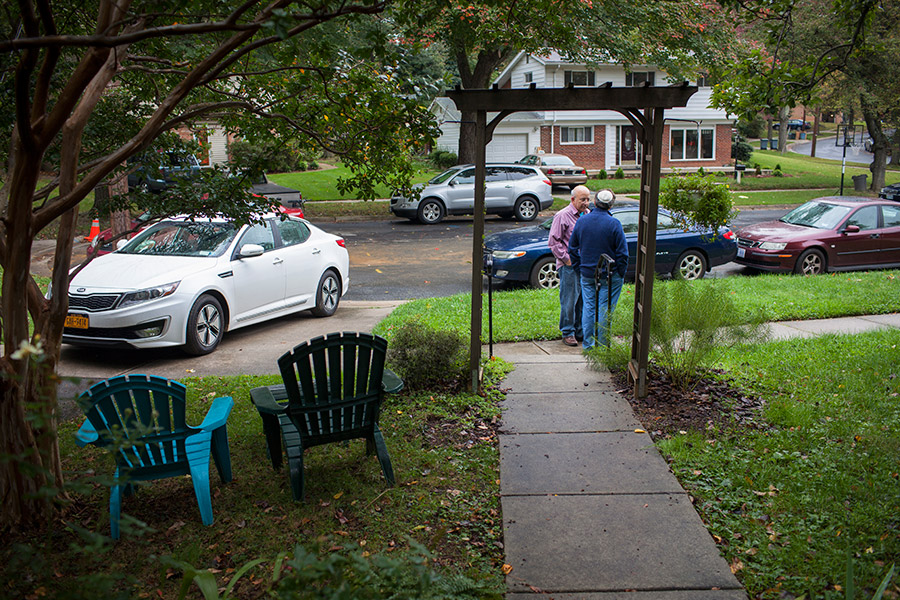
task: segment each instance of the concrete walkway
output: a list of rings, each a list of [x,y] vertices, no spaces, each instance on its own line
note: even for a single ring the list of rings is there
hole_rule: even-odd
[[[550,597],[559,600],[735,600],[747,598],[676,478],[634,416],[626,396],[615,391],[609,373],[591,369],[579,350],[554,341],[494,345],[494,354],[516,364],[516,368],[502,385],[507,389],[500,440],[501,498],[507,563],[513,567],[507,578],[509,600],[537,600]],[[770,330],[772,339],[839,333],[857,333],[885,327],[900,328],[900,314],[775,323]]]

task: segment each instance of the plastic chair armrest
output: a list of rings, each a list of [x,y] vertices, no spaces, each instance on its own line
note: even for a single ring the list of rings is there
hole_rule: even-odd
[[[384,368],[382,383],[382,390],[386,393],[396,393],[403,389],[404,383],[402,379],[398,375],[388,368]]]
[[[260,413],[265,413],[277,415],[286,411],[286,404],[279,403],[272,394],[272,390],[268,387],[258,387],[251,390],[250,394],[252,402]]]
[[[97,442],[100,437],[88,418],[84,422],[75,434],[75,439],[76,443],[79,447],[83,447],[89,444]]]
[[[213,431],[226,424],[228,418],[234,404],[232,397],[228,396],[226,397],[219,397],[215,398],[211,406],[199,428],[205,431]]]

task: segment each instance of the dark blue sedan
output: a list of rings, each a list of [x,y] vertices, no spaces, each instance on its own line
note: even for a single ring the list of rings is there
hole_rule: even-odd
[[[666,274],[690,280],[702,278],[709,268],[730,262],[736,257],[737,247],[733,232],[726,227],[721,227],[715,236],[695,230],[686,231],[679,227],[667,211],[660,209],[658,215],[656,259],[655,268],[658,274]],[[495,278],[513,281],[526,281],[536,288],[556,288],[558,284],[555,259],[548,246],[549,231],[553,219],[548,219],[539,225],[512,229],[485,236],[484,250],[493,257],[493,274]],[[610,211],[623,225],[629,251],[628,278],[634,279],[639,211],[637,202],[619,202]]]

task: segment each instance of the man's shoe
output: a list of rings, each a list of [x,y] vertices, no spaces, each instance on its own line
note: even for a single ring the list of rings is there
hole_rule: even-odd
[[[570,346],[574,346],[578,345],[578,343],[575,337],[576,336],[567,336],[563,338],[563,342],[567,345]]]

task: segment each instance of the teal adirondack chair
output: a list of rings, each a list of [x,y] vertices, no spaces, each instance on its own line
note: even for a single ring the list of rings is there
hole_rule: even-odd
[[[193,427],[185,423],[185,386],[179,382],[149,375],[125,375],[98,382],[82,393],[78,400],[87,418],[76,434],[76,443],[80,446],[91,444],[109,449],[114,454],[116,463],[116,482],[111,489],[110,504],[110,522],[112,539],[119,539],[119,525],[122,495],[133,494],[131,482],[151,480],[190,474],[203,523],[209,525],[214,523],[210,495],[209,466],[211,452],[222,482],[230,482],[232,477],[226,422],[233,406],[232,397],[215,398],[200,427]]]
[[[403,381],[384,366],[387,344],[384,338],[365,333],[343,332],[320,336],[298,345],[277,360],[284,384],[251,389],[251,400],[262,418],[269,456],[276,471],[280,469],[282,461],[282,439],[287,456],[291,488],[294,500],[302,500],[304,492],[303,453],[307,447],[359,438],[366,439],[367,454],[376,453],[385,478],[390,486],[395,483],[391,460],[378,421],[383,394],[396,392],[403,388]]]

